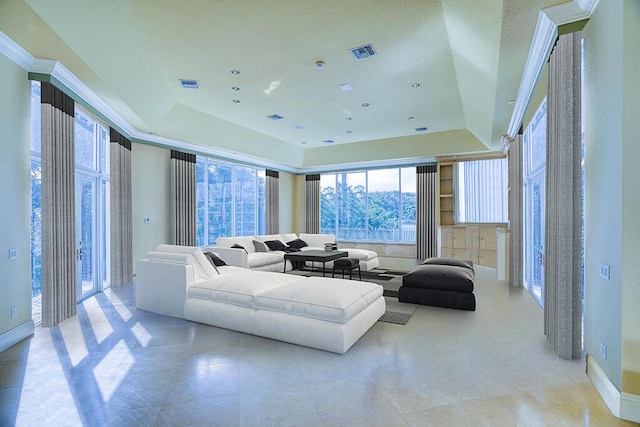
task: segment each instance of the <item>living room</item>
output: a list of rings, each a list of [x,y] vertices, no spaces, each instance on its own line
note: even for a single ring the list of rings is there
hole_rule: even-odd
[[[638,109],[638,84],[627,77],[638,69],[638,54],[632,47],[639,37],[632,20],[638,16],[638,5],[632,1],[596,2],[589,7],[579,1],[566,3],[566,8],[583,13],[571,13],[588,20],[583,29],[585,60],[585,184],[584,353],[592,356],[609,391],[603,396],[601,385],[597,388],[610,409],[637,407],[638,385],[638,341],[636,306],[640,297],[634,277],[638,277],[636,238],[640,232],[635,221],[640,203],[635,186],[637,179],[634,114]],[[441,132],[430,128],[426,134],[344,144],[319,142],[311,148],[294,147],[269,135],[259,138],[256,131],[238,127],[238,139],[225,137],[230,125],[220,120],[213,120],[195,109],[176,106],[165,128],[148,129],[144,120],[157,121],[160,111],[150,111],[142,118],[129,111],[119,129],[135,129],[131,152],[132,189],[133,261],[141,259],[148,250],[171,240],[170,199],[171,148],[187,151],[199,142],[201,154],[234,162],[246,162],[279,171],[279,220],[281,232],[305,232],[305,174],[327,172],[327,165],[368,165],[375,168],[391,163],[399,166],[403,157],[412,166],[439,156],[489,150],[475,135],[488,135],[494,149],[503,150],[502,133],[515,140],[521,124],[525,126],[539,103],[536,99],[517,100],[523,69],[513,82],[502,81],[494,86],[514,93],[501,108],[504,126],[496,130],[481,117],[495,102],[495,92],[485,104],[470,104],[464,130]],[[0,228],[5,256],[0,260],[3,276],[0,335],[5,342],[30,331],[31,310],[29,245],[30,78],[57,75],[61,65],[45,70],[33,68],[23,55],[7,48],[5,37],[28,51],[33,58],[58,60],[98,95],[108,94],[108,85],[89,69],[98,59],[90,55],[84,64],[76,51],[61,40],[75,38],[57,27],[64,18],[45,8],[38,11],[50,19],[48,24],[33,10],[39,7],[17,0],[0,5],[0,28],[3,38],[0,72],[3,98],[0,118],[3,182],[1,193],[4,203]],[[518,18],[527,21],[520,26],[528,29],[526,48],[518,53],[526,60],[540,10],[551,5],[527,6],[527,14],[510,9],[508,4],[497,3],[504,20],[518,27]],[[320,70],[313,57],[305,66],[315,77],[335,66],[325,58]],[[357,103],[360,111],[377,108],[378,101],[362,100]],[[146,101],[163,109],[165,100],[159,95]],[[523,109],[519,121],[509,122],[516,105]],[[233,84],[232,63],[224,68],[230,88]],[[92,114],[105,115],[104,105],[96,101]],[[553,25],[558,9],[549,9],[545,15]],[[240,105],[250,102],[240,96],[246,90],[242,86],[235,97]],[[407,88],[403,98],[410,98],[419,88]],[[172,133],[177,122],[182,126],[180,138]],[[538,90],[536,74],[528,97]],[[451,14],[456,2],[442,2]],[[251,67],[238,67],[242,76],[250,73]],[[47,46],[38,39],[51,39],[54,46]],[[203,133],[219,136],[201,141]],[[288,133],[300,132],[292,122]],[[142,51],[140,61],[150,59]],[[76,26],[93,25],[89,20]],[[384,45],[373,43],[379,51]],[[415,129],[430,123],[415,124]],[[602,353],[603,342],[608,350]]]

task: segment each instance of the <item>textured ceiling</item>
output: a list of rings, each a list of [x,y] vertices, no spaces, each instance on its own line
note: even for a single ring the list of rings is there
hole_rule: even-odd
[[[563,2],[518,0],[507,1],[425,0],[222,1],[125,0],[91,1],[0,0],[0,29],[34,56],[59,60],[137,130],[219,150],[255,156],[298,168],[349,161],[412,158],[500,149],[500,135],[507,130],[540,9]],[[349,50],[371,42],[379,55],[356,61]],[[200,89],[182,89],[178,81],[182,78],[199,80]],[[278,113],[285,118],[274,122],[265,116]],[[343,92],[338,85],[349,83],[354,90]],[[315,61],[325,61],[322,69],[315,68]],[[417,127],[428,127],[427,132],[416,132]]]

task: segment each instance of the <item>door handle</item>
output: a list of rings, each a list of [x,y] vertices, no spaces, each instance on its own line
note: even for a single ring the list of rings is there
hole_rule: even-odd
[[[82,250],[80,247],[78,250],[77,248],[76,255],[77,261],[81,261],[82,259]]]

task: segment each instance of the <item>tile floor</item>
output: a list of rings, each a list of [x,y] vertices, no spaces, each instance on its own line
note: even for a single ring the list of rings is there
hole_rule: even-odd
[[[525,291],[510,289],[506,283],[493,280],[495,270],[478,267],[476,292],[478,311],[470,312],[421,306],[406,326],[378,322],[343,356],[135,310],[133,288],[113,289],[84,301],[78,308],[78,315],[53,328],[36,328],[35,336],[0,354],[0,426],[198,426],[253,426],[276,425],[305,426],[539,426],[543,425],[596,426],[634,425],[613,417],[584,373],[585,360],[567,361],[555,357],[542,334],[543,311]]]

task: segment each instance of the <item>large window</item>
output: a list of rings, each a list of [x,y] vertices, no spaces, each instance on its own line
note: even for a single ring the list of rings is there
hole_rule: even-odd
[[[222,236],[239,236],[259,234],[264,234],[266,221],[265,188],[265,170],[227,163],[199,157],[196,162],[197,206],[197,245],[204,245],[214,244],[217,237]]]
[[[335,234],[338,239],[347,240],[364,240],[406,242],[415,242],[416,202],[416,168],[394,168],[330,174],[322,174],[320,182],[321,190],[320,217],[322,233]]]
[[[457,203],[456,208],[457,222],[486,223],[498,223],[507,222],[508,218],[508,166],[506,157],[497,159],[457,162],[456,191]]]

